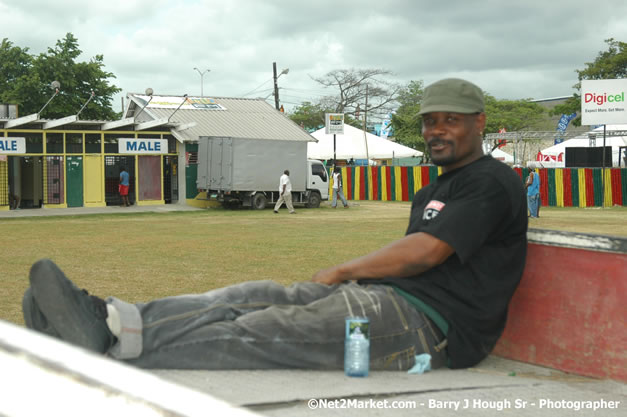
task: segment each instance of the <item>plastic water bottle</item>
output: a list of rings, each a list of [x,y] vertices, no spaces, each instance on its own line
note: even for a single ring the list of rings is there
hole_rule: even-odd
[[[369,370],[369,352],[370,354],[369,322],[368,318],[360,317],[347,317],[345,324],[345,348],[344,367],[345,375],[353,377],[364,377],[368,376]]]

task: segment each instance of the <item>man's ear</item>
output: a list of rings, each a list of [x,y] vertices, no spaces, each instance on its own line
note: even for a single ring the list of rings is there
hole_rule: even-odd
[[[476,122],[477,123],[476,125],[479,132],[483,132],[485,130],[486,122],[486,117],[485,113],[480,113],[477,115]]]

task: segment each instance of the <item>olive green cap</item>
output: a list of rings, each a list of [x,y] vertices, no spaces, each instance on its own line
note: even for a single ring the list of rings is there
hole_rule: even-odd
[[[448,112],[468,114],[479,113],[484,112],[485,107],[483,94],[480,88],[471,82],[462,79],[450,78],[438,81],[426,87],[424,91],[419,115],[435,112]]]

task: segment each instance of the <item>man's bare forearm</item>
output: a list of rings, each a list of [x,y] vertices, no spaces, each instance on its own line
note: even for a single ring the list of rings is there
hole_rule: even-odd
[[[389,277],[407,277],[417,275],[441,263],[454,253],[453,248],[445,242],[425,233],[417,233],[409,235],[365,256],[319,271],[312,277],[312,281],[328,284],[333,284],[355,279],[377,279]]]

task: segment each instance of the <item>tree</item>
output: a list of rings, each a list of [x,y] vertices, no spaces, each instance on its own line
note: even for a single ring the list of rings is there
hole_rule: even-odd
[[[292,113],[288,115],[291,120],[298,124],[306,130],[312,132],[325,126],[325,113],[336,113],[335,109],[326,107],[321,103],[303,102],[300,106],[296,107]],[[344,124],[345,123],[361,129],[363,127],[360,121],[350,116],[345,114]]]
[[[47,52],[34,56],[29,55],[27,50],[15,46],[5,38],[0,47],[0,77],[4,82],[0,82],[0,101],[19,105],[20,115],[38,113],[54,92],[50,87],[52,81],[59,81],[61,85],[60,92],[43,112],[41,116],[45,118],[58,118],[76,114],[88,100],[93,91],[93,98],[79,116],[83,119],[101,119],[108,120],[115,119],[119,116],[112,108],[112,96],[122,90],[117,87],[109,84],[108,78],[116,78],[113,74],[104,70],[103,55],[97,55],[88,62],[75,62],[82,52],[78,47],[78,41],[71,33],[67,33],[65,38],[56,42],[55,48],[48,48]]]
[[[581,100],[579,92],[581,89],[581,80],[617,79],[627,78],[627,43],[614,40],[615,39],[611,38],[605,40],[609,50],[600,52],[592,63],[585,63],[586,67],[582,70],[576,70],[579,82],[572,87],[578,91],[564,103],[553,108],[551,112],[552,115],[571,114],[575,112],[579,114],[572,122],[575,126],[580,126],[581,122]]]
[[[20,104],[19,112],[24,113],[21,108],[27,109],[35,107],[36,97],[31,92],[37,89],[40,84],[38,77],[32,75],[32,69],[33,58],[28,52],[28,48],[22,48],[15,46],[5,37],[0,45],[0,102],[5,103]],[[28,114],[27,110],[24,114]]]
[[[319,78],[311,78],[323,86],[337,89],[337,95],[328,96],[319,101],[323,107],[332,109],[337,113],[342,113],[353,118],[358,108],[365,112],[366,96],[368,103],[368,114],[382,116],[391,111],[396,103],[397,96],[401,87],[382,78],[391,75],[390,71],[379,69],[345,69],[343,70],[334,70]]]
[[[486,124],[485,133],[498,133],[502,128],[509,132],[528,130],[534,130],[544,119],[546,109],[537,103],[532,102],[528,100],[498,100],[489,94],[484,92],[486,119]],[[492,151],[502,143],[496,140],[492,144]]]
[[[401,104],[392,117],[391,124],[395,133],[395,141],[406,146],[425,152],[425,144],[424,139],[421,134],[422,126],[422,119],[418,114],[423,93],[424,85],[422,81],[411,81],[404,87],[399,90],[397,101]]]
[[[320,129],[325,126],[325,114],[327,111],[319,104],[314,104],[310,102],[303,102],[300,106],[296,107],[293,112],[288,117],[293,121],[298,124],[306,130],[310,132]]]

